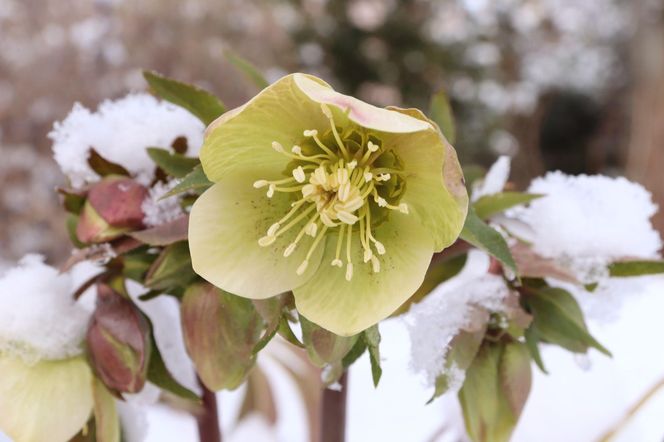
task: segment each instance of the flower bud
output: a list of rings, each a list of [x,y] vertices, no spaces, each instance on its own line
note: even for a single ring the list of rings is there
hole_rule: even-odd
[[[92,364],[98,376],[108,388],[116,392],[136,393],[143,388],[146,379],[150,349],[150,329],[147,321],[132,302],[105,284],[98,284],[97,305],[87,332],[87,345]]]
[[[143,228],[143,221],[144,215],[141,207],[147,194],[146,188],[130,178],[118,176],[109,176],[92,186],[87,195],[87,199],[83,207],[76,230],[76,236],[82,243],[92,243],[105,242],[115,238],[126,232]]]

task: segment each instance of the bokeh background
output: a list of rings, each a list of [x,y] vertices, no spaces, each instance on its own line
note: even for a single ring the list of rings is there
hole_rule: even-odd
[[[522,187],[546,170],[624,175],[645,185],[664,208],[664,4],[661,0],[143,0],[0,0],[0,268],[29,252],[42,252],[53,265],[63,262],[71,252],[54,187],[65,183],[52,159],[48,134],[54,122],[63,119],[76,101],[93,110],[100,101],[147,89],[140,71],[149,68],[184,81],[196,83],[216,93],[230,107],[239,105],[256,93],[256,87],[227,59],[229,51],[243,56],[273,81],[288,72],[303,71],[321,76],[339,90],[375,104],[427,108],[432,94],[445,89],[457,120],[457,150],[464,165],[489,166],[498,155],[512,156],[514,186]],[[633,339],[637,332],[657,343],[648,321],[658,321],[649,304],[635,305],[622,325],[603,335],[617,343],[615,365],[601,361],[594,375],[584,374],[572,360],[560,361],[558,377],[538,378],[540,389],[524,419],[533,427],[520,427],[523,440],[540,431],[549,407],[569,408],[569,389],[586,395],[576,403],[581,414],[592,408],[599,417],[589,434],[597,434],[619,416],[664,368],[664,362],[649,365],[650,374],[644,378]],[[417,389],[416,382],[397,369],[385,381],[401,389],[395,397],[382,393],[350,409],[358,418],[350,423],[356,434],[370,439],[381,426],[389,441],[387,419],[443,415],[443,407],[405,409],[396,404],[424,403],[427,393]],[[557,430],[583,431],[582,423],[552,410],[559,417]],[[371,414],[371,406],[382,403],[383,407],[400,397],[387,414]],[[617,378],[630,380],[626,395],[618,397]],[[664,234],[664,212],[653,221]],[[613,400],[623,405],[601,415]],[[358,389],[354,396],[367,398],[370,392]],[[170,428],[161,421],[156,427]],[[432,435],[429,427],[420,430]]]
[[[569,173],[623,174],[647,186],[661,205],[664,197],[664,101],[664,50],[663,3],[659,0],[350,0],[142,0],[0,0],[0,257],[11,262],[29,251],[39,251],[58,263],[69,251],[53,188],[62,181],[50,157],[50,144],[46,136],[55,120],[63,120],[75,101],[94,109],[99,101],[146,88],[140,70],[147,68],[212,89],[230,106],[239,105],[257,91],[227,60],[224,54],[231,50],[252,62],[272,80],[291,71],[305,71],[322,76],[338,89],[379,105],[413,106],[427,109],[431,94],[443,88],[450,97],[458,126],[457,150],[463,162],[487,165],[500,153],[515,157],[513,178],[520,187],[547,169],[560,169]],[[655,221],[664,230],[664,215]]]

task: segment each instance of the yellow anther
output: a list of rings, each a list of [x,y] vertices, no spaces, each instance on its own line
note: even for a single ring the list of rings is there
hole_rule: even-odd
[[[385,207],[388,205],[387,201],[383,198],[381,197],[376,195],[374,198],[375,202],[377,203],[379,207]]]
[[[369,152],[375,152],[379,150],[379,146],[370,141],[368,141],[367,146],[367,150],[368,148]]]
[[[380,262],[378,258],[374,256],[372,256],[371,259],[372,269],[374,273],[379,273],[380,271]]]
[[[306,234],[310,236],[315,237],[318,229],[318,225],[315,223],[311,223],[306,226],[306,231],[305,229]]]
[[[296,274],[301,276],[306,270],[309,262],[307,261],[309,260],[304,260],[297,269],[296,272]]]
[[[323,113],[328,119],[332,119],[333,117],[332,113],[328,106],[325,104],[321,104],[321,109]]]
[[[331,262],[332,267],[333,266],[335,266],[341,268],[343,266],[343,262],[340,259],[336,258]]]
[[[370,172],[365,172],[363,175],[365,182],[368,182],[372,180],[373,178],[373,174]]]
[[[351,192],[351,186],[350,182],[347,181],[339,187],[339,189],[337,193],[338,199],[343,202],[347,201],[350,196]]]
[[[400,203],[398,207],[400,212],[405,214],[409,214],[409,208],[407,204],[405,203]]]
[[[284,250],[283,255],[284,257],[288,257],[293,253],[296,248],[297,244],[296,243],[292,243],[287,246],[288,247]]]
[[[297,168],[293,169],[292,174],[294,178],[298,183],[302,183],[306,180],[306,176],[302,166],[298,166]]]
[[[266,194],[268,198],[272,198],[275,192],[276,188],[277,187],[273,184],[270,184],[268,188],[268,190]]]
[[[370,248],[365,248],[364,251],[364,255],[363,260],[365,263],[372,259],[373,255],[373,254]]]
[[[374,247],[375,246],[378,253],[378,254],[383,255],[386,253],[386,250],[383,244],[380,242],[372,238],[371,238],[374,243]]]
[[[271,225],[267,232],[267,235],[270,236],[275,236],[277,232],[281,226],[279,223],[275,223]]]
[[[348,262],[346,266],[346,269],[345,278],[347,281],[351,281],[353,274],[353,264],[350,262]]]
[[[391,177],[392,176],[388,173],[382,173],[384,174],[379,174],[376,179],[378,181],[389,181]]]
[[[318,132],[317,130],[304,130],[303,135],[306,137],[313,137],[317,136]]]
[[[262,247],[266,247],[272,244],[276,240],[276,236],[263,236],[265,237],[261,237],[258,241],[258,244]]]
[[[292,153],[299,156],[300,155],[302,155],[302,151],[300,146],[296,145],[294,145],[291,150]]]
[[[354,170],[357,166],[357,160],[351,160],[353,161],[349,162],[347,166],[348,166],[349,170]]]
[[[327,175],[324,168],[320,167],[316,169],[315,170],[310,179],[310,183],[313,184],[317,184],[323,186],[327,185],[328,184],[327,179]]]
[[[315,193],[316,191],[316,186],[313,184],[306,184],[302,189],[302,193],[303,197],[306,197],[311,195]]]
[[[285,151],[283,147],[279,142],[275,141],[273,141],[272,144],[272,148],[276,151],[280,153],[285,153]]]
[[[345,211],[338,211],[337,214],[337,218],[341,221],[347,224],[351,225],[356,223],[359,219],[357,216]]]
[[[257,189],[260,188],[261,188],[269,184],[267,180],[258,180],[253,183],[253,187]]]

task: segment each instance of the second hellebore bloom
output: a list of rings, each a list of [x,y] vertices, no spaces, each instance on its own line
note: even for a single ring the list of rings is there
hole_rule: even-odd
[[[201,153],[202,166],[209,179],[216,183],[195,202],[190,217],[189,237],[193,267],[203,277],[224,290],[247,298],[262,299],[292,290],[299,313],[319,325],[341,335],[354,335],[388,316],[415,292],[422,282],[433,253],[453,244],[462,228],[469,203],[455,151],[435,125],[416,109],[381,109],[337,92],[317,77],[294,73],[277,81],[241,107],[226,113],[209,126]]]

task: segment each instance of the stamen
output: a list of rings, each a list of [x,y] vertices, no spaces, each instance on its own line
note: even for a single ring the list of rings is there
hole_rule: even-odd
[[[322,150],[328,154],[330,158],[337,158],[337,155],[332,152],[327,146],[321,142],[317,136],[318,132],[317,130],[305,130],[302,134],[306,137],[312,137],[316,143]]]
[[[300,221],[315,209],[317,207],[313,204],[312,204],[292,220],[285,226],[280,229],[275,235],[275,236],[279,236],[283,234],[283,233],[287,231]]]
[[[285,151],[283,147],[279,142],[275,141],[273,141],[272,144],[272,148],[276,151],[280,153],[285,153]]]
[[[298,275],[302,275],[306,269],[308,265],[308,261],[327,231],[327,227],[325,226],[318,235],[315,239],[310,248],[306,256],[304,261],[302,263],[298,268],[296,272]]]
[[[267,232],[267,235],[270,236],[275,236],[275,234],[278,230],[281,227],[279,223],[275,223],[271,225]]]
[[[342,261],[339,259],[342,245],[343,243],[345,228],[346,224],[342,224],[339,230],[339,235],[337,240],[335,258],[332,262],[332,266],[342,267]]]
[[[298,183],[302,183],[306,180],[306,176],[302,166],[298,166],[297,168],[293,169],[292,174],[295,179]]]
[[[269,184],[267,180],[258,180],[253,183],[253,187],[257,189],[260,188],[261,188]]]
[[[276,187],[274,184],[270,184],[268,190],[266,194],[268,198],[272,198],[274,194]]]
[[[266,247],[272,244],[276,240],[276,236],[263,236],[265,237],[261,237],[258,241],[258,244],[262,247]]]
[[[345,277],[348,282],[352,279],[353,271],[353,266],[351,257],[352,237],[352,224],[349,224],[348,229],[348,234],[346,238],[346,256],[347,260],[346,271]]]
[[[317,232],[318,226],[318,224],[316,223],[311,223],[307,225],[307,227],[306,234],[312,237],[315,237]]]
[[[292,254],[295,249],[297,245],[297,244],[293,242],[294,243],[289,244],[287,248],[284,250],[283,255],[284,257],[288,257]]]
[[[373,178],[373,174],[370,172],[365,172],[363,175],[365,182],[368,182],[372,180]]]
[[[291,150],[292,153],[299,156],[302,155],[302,151],[300,146],[296,145],[294,145]]]
[[[380,262],[378,258],[374,256],[371,257],[372,269],[374,273],[379,273],[380,271]]]
[[[347,224],[352,225],[357,222],[359,218],[356,216],[348,212],[344,211],[338,211],[337,214],[337,218],[343,222]]]
[[[347,281],[351,281],[353,274],[353,265],[350,261],[348,264],[347,262],[345,278]]]
[[[332,112],[326,104],[321,104],[321,108],[323,112],[329,120],[334,137],[345,159],[349,159],[349,154],[346,148],[339,135],[335,125]]]
[[[304,260],[297,269],[296,272],[296,274],[300,276],[306,271],[308,264],[308,260]]]

